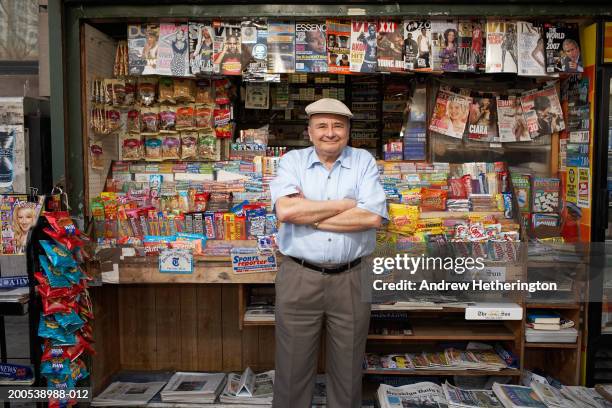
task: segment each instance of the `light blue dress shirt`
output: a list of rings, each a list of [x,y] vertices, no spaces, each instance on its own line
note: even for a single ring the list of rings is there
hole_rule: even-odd
[[[301,191],[308,200],[335,200],[348,198],[356,200],[358,207],[388,219],[385,193],[379,180],[379,173],[375,160],[371,154],[365,150],[346,146],[330,171],[320,161],[313,147],[288,152],[280,160],[276,178],[270,184],[273,205],[281,197],[297,193]],[[283,222],[278,233],[278,242],[281,253],[321,265],[333,265],[347,263],[360,257],[371,254],[375,248],[376,229],[358,232],[338,233],[318,230],[309,225],[297,225]]]

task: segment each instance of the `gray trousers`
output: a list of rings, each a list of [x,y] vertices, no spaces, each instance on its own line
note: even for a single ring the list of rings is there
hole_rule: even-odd
[[[371,305],[361,300],[361,265],[340,274],[328,275],[303,267],[287,258],[281,265],[276,278],[275,331],[276,341],[274,395],[273,408],[310,408],[316,372],[321,332],[325,323],[326,335],[326,360],[327,408],[360,408],[362,400],[362,366],[369,324]]]

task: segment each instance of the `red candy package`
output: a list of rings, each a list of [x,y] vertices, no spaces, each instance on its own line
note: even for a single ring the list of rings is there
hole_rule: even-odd
[[[48,315],[58,313],[70,313],[73,308],[74,308],[75,304],[74,300],[69,300],[62,298],[44,298],[44,296],[42,300],[43,310],[43,315]]]
[[[70,251],[74,251],[77,247],[82,247],[84,244],[83,240],[76,237],[76,235],[63,235],[53,230],[48,228],[44,228],[43,231],[58,243],[66,248]]]
[[[81,336],[77,336],[77,344],[70,346],[53,346],[49,340],[45,341],[41,362],[49,361],[55,358],[59,358],[63,359],[67,358],[73,361],[81,355],[85,350],[84,340]]]
[[[453,199],[466,199],[468,196],[465,184],[463,178],[449,178],[449,187],[448,198]]]
[[[45,213],[44,215],[47,220],[54,231],[63,236],[77,235],[81,234],[74,224],[68,212],[66,211],[57,211],[59,212]]]
[[[426,188],[421,189],[421,207],[422,211],[444,211],[446,208],[447,191],[443,190],[434,189]]]

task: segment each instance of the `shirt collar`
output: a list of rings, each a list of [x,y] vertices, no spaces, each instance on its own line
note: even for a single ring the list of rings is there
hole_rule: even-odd
[[[342,151],[336,162],[340,162],[340,165],[345,168],[351,168],[351,162],[350,147],[346,146]],[[322,164],[318,156],[314,147],[310,147],[311,151],[309,153],[308,157],[307,168],[311,168],[315,164],[317,163]]]

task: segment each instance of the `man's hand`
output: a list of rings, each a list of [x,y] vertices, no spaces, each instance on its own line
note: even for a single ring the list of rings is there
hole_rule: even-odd
[[[275,205],[276,213],[279,221],[289,223],[300,225],[308,225],[316,223],[337,215],[356,206],[356,201],[351,199],[333,200],[312,200],[306,199],[301,191],[293,195],[282,197],[278,199]]]
[[[365,231],[371,229],[379,228],[382,222],[382,217],[367,210],[355,207],[342,212],[339,214],[319,222],[318,227],[319,230],[334,232],[354,232]]]

